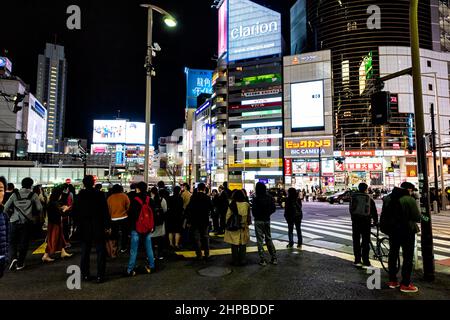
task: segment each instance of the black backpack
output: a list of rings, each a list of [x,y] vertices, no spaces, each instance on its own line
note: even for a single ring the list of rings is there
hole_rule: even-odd
[[[371,200],[369,195],[360,193],[356,193],[351,196],[350,209],[351,214],[355,216],[360,216],[369,217],[370,215],[370,208]]]
[[[161,205],[162,199],[163,198],[159,198],[158,201],[155,198],[155,204],[154,221],[154,225],[156,226],[160,226],[164,224],[165,220],[165,214]]]
[[[400,202],[400,198],[390,195],[389,198],[390,198],[385,207],[384,205],[380,217],[380,231],[387,235],[391,236],[394,231],[400,227],[403,210]]]
[[[232,212],[232,214],[226,223],[226,230],[231,231],[237,231],[242,229],[242,216],[238,214],[238,209],[236,204],[237,203],[233,201],[230,205],[230,208]]]

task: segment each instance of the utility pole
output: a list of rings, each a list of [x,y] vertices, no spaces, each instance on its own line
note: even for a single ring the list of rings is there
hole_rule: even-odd
[[[319,149],[319,189],[321,193],[322,191],[322,158],[321,153],[322,149],[320,147]]]
[[[421,219],[421,241],[424,279],[428,281],[433,281],[435,277],[435,271],[433,245],[432,229],[430,212],[429,189],[427,163],[425,144],[425,137],[422,88],[420,60],[419,28],[418,21],[418,8],[419,0],[411,0],[410,5],[410,23],[411,45],[412,70],[413,80],[414,102],[414,110],[416,130],[416,138],[419,182],[419,189],[421,196],[420,202],[422,215],[427,219]]]

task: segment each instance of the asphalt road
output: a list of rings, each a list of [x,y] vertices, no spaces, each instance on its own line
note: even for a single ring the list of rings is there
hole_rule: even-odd
[[[72,250],[74,257],[66,260],[58,260],[52,264],[44,264],[40,261],[41,255],[30,255],[26,263],[27,267],[23,271],[7,272],[0,282],[0,299],[20,299],[44,300],[48,299],[75,300],[83,299],[94,300],[104,299],[169,300],[295,300],[402,300],[429,299],[446,300],[450,299],[450,276],[438,272],[435,283],[422,282],[420,271],[414,274],[415,283],[420,289],[419,293],[412,295],[403,294],[386,286],[387,276],[384,271],[380,272],[380,289],[370,290],[367,286],[368,274],[363,270],[355,269],[352,265],[352,255],[334,246],[342,246],[343,237],[349,233],[334,231],[325,228],[335,228],[339,223],[334,220],[348,219],[347,205],[331,205],[324,203],[304,203],[304,233],[308,233],[312,238],[305,237],[305,244],[302,251],[285,249],[285,240],[275,239],[278,250],[279,265],[262,267],[257,264],[258,258],[253,241],[249,246],[248,265],[244,267],[235,267],[230,265],[231,257],[220,249],[228,246],[219,238],[212,239],[212,247],[218,255],[213,255],[210,262],[195,262],[191,259],[180,256],[171,256],[162,261],[158,261],[158,272],[148,275],[141,273],[131,279],[122,276],[127,263],[127,255],[108,261],[107,268],[108,280],[104,283],[82,282],[80,290],[68,290],[66,282],[68,277],[67,268],[79,263],[79,249],[76,244]],[[209,271],[217,271],[230,270],[229,274],[216,277],[199,275],[206,268],[217,268]],[[273,226],[281,226],[284,220],[281,210],[274,215]],[[274,236],[285,236],[284,231],[273,229]],[[311,223],[317,223],[321,228],[315,228]],[[95,267],[94,253],[91,266]],[[347,225],[340,223],[347,230]],[[142,256],[140,262],[142,268]]]

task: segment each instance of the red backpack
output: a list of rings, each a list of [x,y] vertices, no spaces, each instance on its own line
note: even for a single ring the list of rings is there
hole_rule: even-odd
[[[140,234],[146,234],[153,231],[154,227],[154,219],[153,212],[149,204],[150,202],[150,196],[149,198],[147,195],[145,205],[140,197],[136,197],[135,199],[141,206],[141,208],[139,216],[136,222],[136,231]]]

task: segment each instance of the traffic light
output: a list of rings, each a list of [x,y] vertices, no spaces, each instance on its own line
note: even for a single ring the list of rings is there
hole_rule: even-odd
[[[391,116],[391,99],[390,92],[384,91],[374,93],[371,97],[372,123],[375,125],[381,125],[389,123]]]

